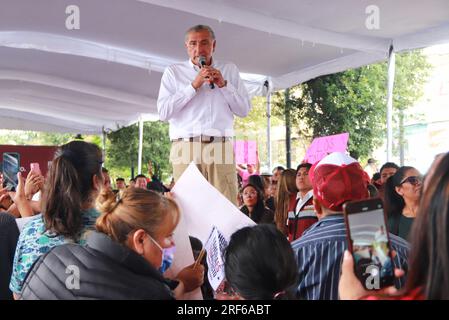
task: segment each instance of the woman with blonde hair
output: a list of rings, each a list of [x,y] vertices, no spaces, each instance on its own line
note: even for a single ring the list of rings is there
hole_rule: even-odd
[[[287,169],[282,172],[279,180],[275,202],[275,222],[277,227],[283,234],[287,236],[288,234],[287,224],[288,214],[289,211],[293,211],[296,203],[296,197],[298,190],[296,186],[296,170],[292,169]]]
[[[156,299],[172,299],[197,288],[203,283],[204,269],[201,265],[195,268],[191,266],[185,268],[177,275],[175,281],[164,279],[162,274],[171,262],[174,246],[173,233],[179,221],[180,215],[179,208],[174,201],[155,192],[136,188],[131,188],[124,191],[121,198],[107,200],[101,207],[102,214],[95,223],[97,231],[88,236],[86,248],[71,243],[54,249],[38,262],[26,280],[22,295],[22,299]],[[78,277],[72,287],[66,285],[68,277],[66,271],[69,266],[76,266]],[[46,285],[42,284],[41,279],[46,279]]]

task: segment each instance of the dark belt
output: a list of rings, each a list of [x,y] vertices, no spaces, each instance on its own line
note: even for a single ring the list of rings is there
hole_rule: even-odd
[[[206,136],[202,135],[200,136],[184,138],[179,138],[173,139],[170,141],[175,142],[181,141],[190,142],[195,142],[210,143],[214,141],[217,142],[222,142],[231,141],[232,139],[232,137],[224,137],[210,136]]]

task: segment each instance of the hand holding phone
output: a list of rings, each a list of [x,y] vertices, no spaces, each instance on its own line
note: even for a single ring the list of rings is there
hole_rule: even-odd
[[[3,176],[5,187],[10,191],[15,191],[18,183],[17,174],[20,170],[20,154],[13,152],[4,152],[3,155]]]
[[[377,290],[394,284],[394,269],[391,249],[382,202],[380,199],[368,199],[363,201],[350,202],[344,205],[344,213],[346,225],[348,247],[354,259],[354,270],[356,275],[366,290]]]
[[[353,257],[350,252],[346,249],[344,256],[341,268],[341,273],[338,290],[339,292],[339,300],[358,300],[368,296],[372,296],[373,292],[365,288],[357,277],[354,272],[354,261]],[[375,295],[378,296],[390,297],[400,294],[400,291],[394,286],[389,286],[377,291]],[[395,269],[394,272],[396,278],[402,278],[405,274],[404,270],[399,269]],[[393,257],[395,253],[393,250]]]
[[[28,200],[32,200],[33,196],[40,190],[42,189],[44,183],[44,179],[42,175],[36,169],[34,166],[28,174],[25,181],[25,195],[27,199]]]
[[[40,168],[39,163],[31,163],[30,166],[30,171],[37,173],[38,175],[42,175]]]

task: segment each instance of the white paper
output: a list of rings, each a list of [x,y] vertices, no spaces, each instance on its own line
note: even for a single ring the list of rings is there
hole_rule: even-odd
[[[198,238],[205,245],[206,241],[211,233],[215,225],[227,241],[234,232],[243,227],[255,225],[253,221],[244,214],[205,179],[194,163],[191,163],[176,183],[172,191],[174,199],[179,205],[181,212],[180,222],[174,232],[174,239],[177,247],[172,266],[167,272],[175,275],[183,268],[190,265],[194,262],[191,245],[190,244],[189,235]],[[185,296],[184,299],[203,299],[199,289]]]
[[[174,239],[176,246],[176,250],[173,261],[171,266],[164,274],[164,276],[169,278],[174,279],[179,272],[184,268],[194,263],[194,259],[189,237],[185,224],[185,217],[181,209],[181,215],[180,220],[174,232]],[[203,298],[200,287],[192,292],[184,294],[181,298],[183,300],[203,300]]]
[[[216,189],[206,180],[193,162],[192,162],[185,171],[176,183],[172,191],[184,217],[188,234],[201,240],[204,245],[215,225],[225,237],[228,242],[231,235],[236,231],[246,226],[251,226],[256,225],[254,221],[244,214],[232,203]]]

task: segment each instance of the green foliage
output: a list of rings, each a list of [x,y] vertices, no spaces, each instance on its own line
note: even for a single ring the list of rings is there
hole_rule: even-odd
[[[106,166],[110,172],[111,177],[115,178],[119,176],[125,178],[131,178],[131,168],[134,168],[134,175],[137,175],[138,157],[138,142],[139,129],[138,124],[133,125],[108,134],[108,139],[106,149]],[[169,161],[170,144],[168,130],[168,124],[158,121],[156,122],[144,122],[144,131],[142,173],[148,175],[148,161],[152,161],[154,173],[163,180],[167,180],[172,171]]]
[[[416,50],[396,55],[396,68],[395,77],[394,98],[393,105],[396,110],[404,110],[413,105],[423,94],[424,86],[431,70],[431,65],[428,63],[426,58],[420,50]]]
[[[105,165],[108,169],[113,180],[118,177],[131,178],[131,168],[134,167],[134,175],[137,175],[138,155],[138,123],[107,135]],[[160,178],[167,180],[170,176],[172,171],[169,161],[169,156],[170,144],[168,132],[168,124],[160,122],[144,122],[143,160],[142,173],[148,175],[148,161],[152,160],[154,173]],[[0,130],[0,144],[27,145],[61,145],[67,143],[75,138],[75,134],[47,133],[27,131]],[[95,143],[101,148],[103,147],[103,140],[101,135],[82,135],[84,141]]]
[[[256,141],[258,147],[259,157],[263,171],[269,171],[272,169],[265,167],[268,162],[267,141],[267,136],[266,132],[267,124],[267,102],[265,97],[256,97],[252,99],[252,109],[246,118],[235,117],[234,125],[235,137],[239,140],[249,140]],[[283,119],[273,114],[270,119],[272,128],[278,126],[283,125]],[[272,145],[272,155],[274,150],[276,146]],[[275,104],[273,100],[271,104]]]
[[[59,133],[41,132],[29,131],[7,130],[0,130],[0,144],[21,145],[39,145],[58,146],[69,142],[74,139],[76,135],[72,133]],[[102,147],[102,141],[100,136],[94,135],[87,135],[83,137],[84,141],[91,142],[96,144],[100,147]]]
[[[365,158],[369,156],[375,147],[379,146],[384,136],[386,125],[387,64],[386,62],[376,64],[331,75],[322,76],[311,80],[292,89],[287,106],[290,110],[293,124],[300,127],[300,134],[310,138],[348,132],[350,136],[349,145],[349,150],[352,156]],[[397,54],[394,98],[393,105],[396,110],[409,108],[422,94],[423,89],[430,67],[424,55],[419,51]],[[279,92],[275,112],[280,115],[284,114],[286,106],[280,97],[284,94]],[[299,124],[306,123],[305,127]]]
[[[242,139],[246,137],[250,138],[253,137],[253,138],[265,134],[266,127],[267,123],[267,117],[266,113],[267,103],[265,97],[256,97],[252,99],[252,108],[250,112],[246,118],[235,117],[234,126],[235,133],[237,139]],[[283,125],[283,120],[276,116],[271,116],[271,126]]]

